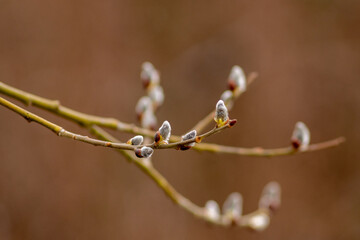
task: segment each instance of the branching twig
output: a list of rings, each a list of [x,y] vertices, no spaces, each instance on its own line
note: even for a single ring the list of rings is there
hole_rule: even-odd
[[[137,127],[133,124],[125,123],[113,118],[108,118],[91,115],[80,112],[61,105],[60,101],[47,99],[18,89],[8,85],[0,81],[0,92],[6,95],[21,101],[27,105],[31,105],[47,110],[72,121],[74,121],[83,126],[87,126],[96,125],[105,127],[130,133],[153,137],[156,132]]]
[[[29,105],[33,105],[47,110],[65,118],[76,122],[82,126],[87,128],[93,134],[102,140],[95,139],[70,132],[57,125],[26,110],[0,97],[0,104],[13,111],[19,114],[29,121],[34,121],[46,127],[51,130],[59,136],[66,137],[94,145],[115,148],[129,161],[134,163],[158,185],[171,200],[195,216],[202,219],[221,226],[229,226],[234,225],[260,230],[264,229],[269,224],[272,207],[277,205],[265,205],[272,202],[264,202],[259,205],[259,209],[254,212],[247,215],[234,215],[229,217],[225,213],[214,217],[213,213],[209,215],[209,209],[201,207],[193,203],[178,192],[168,182],[149,162],[137,158],[125,150],[134,150],[139,147],[147,146],[156,149],[179,148],[177,147],[195,142],[199,142],[204,138],[223,130],[233,125],[234,121],[223,125],[219,125],[208,132],[198,136],[194,139],[184,141],[178,136],[174,136],[169,140],[174,143],[158,145],[154,143],[137,146],[122,143],[99,127],[100,126],[115,129],[126,132],[152,137],[154,137],[155,132],[134,126],[133,124],[124,123],[114,118],[103,118],[78,112],[60,105],[59,101],[55,101],[43,98],[14,88],[0,82],[0,92],[19,100]],[[217,145],[213,144],[201,143],[194,146],[194,150],[254,156],[269,156],[288,155],[300,152],[314,151],[335,146],[344,141],[343,137],[338,139],[316,144],[310,145],[305,149],[297,149],[293,147],[288,147],[276,149],[270,149],[254,148],[250,149]],[[212,121],[213,116],[210,114],[197,125],[197,130],[202,129]],[[241,94],[239,93],[233,97],[236,98]],[[272,197],[279,194],[271,194]],[[249,78],[250,83],[252,78]]]
[[[133,124],[125,123],[113,118],[107,118],[86,114],[61,105],[59,101],[47,99],[15,88],[0,82],[0,92],[23,102],[28,105],[32,105],[47,110],[72,121],[76,122],[82,126],[88,126],[96,125],[130,133],[137,134],[149,137],[154,137],[155,132],[150,130],[138,127]],[[319,150],[326,148],[334,147],[340,144],[345,140],[341,137],[330,141],[309,145],[308,149],[299,151],[295,151],[292,147],[288,147],[277,149],[264,149],[259,147],[253,148],[247,148],[223,146],[209,143],[200,143],[191,148],[199,151],[205,151],[240,155],[266,157],[273,156],[290,155],[296,153],[302,153]],[[181,137],[173,135],[169,138],[171,142],[181,142]],[[211,122],[213,118],[213,113],[211,113],[211,118],[207,117],[202,120],[207,126],[210,118]],[[255,73],[248,76],[248,84],[252,82],[256,75]],[[165,144],[158,148],[168,148]]]
[[[193,139],[167,144],[155,145],[154,143],[150,144],[134,146],[132,145],[118,142],[103,141],[95,139],[68,131],[61,127],[22,108],[0,97],[0,104],[17,113],[24,117],[29,122],[33,121],[39,123],[39,124],[48,128],[61,137],[65,137],[73,139],[79,141],[91,144],[95,146],[100,146],[113,148],[125,150],[135,150],[136,148],[145,147],[143,146],[159,149],[165,149],[176,148],[182,145],[193,143],[197,139]],[[219,128],[214,128],[206,133],[202,134],[197,137],[199,139],[203,139],[216,133],[229,127],[228,124]]]
[[[84,136],[67,131],[63,128],[49,121],[30,112],[0,97],[0,105],[4,106],[9,109],[19,114],[24,117],[27,121],[31,122],[33,121],[38,123],[41,125],[46,127],[58,135],[58,136],[70,138],[97,146],[101,146],[122,149],[131,150],[135,147],[127,144],[108,142],[95,139]]]
[[[141,160],[143,159],[138,159],[132,156],[126,151],[117,149],[124,156],[129,160],[133,162],[158,185],[171,200],[190,213],[194,216],[217,225],[224,226],[231,226],[231,222],[227,221],[226,217],[222,216],[222,217],[216,220],[210,218],[206,213],[205,208],[199,206],[195,204],[175,190],[173,186],[151,165],[148,165]],[[242,227],[247,227],[251,228],[251,223],[252,217],[260,213],[264,214],[270,219],[270,213],[268,209],[264,209],[260,208],[260,209],[246,215],[241,216],[238,220],[236,224]],[[91,127],[91,132],[97,137],[106,141],[116,142],[120,141],[97,126]]]
[[[134,157],[124,150],[133,150],[134,146],[131,145],[118,143],[120,141],[104,131],[100,127],[94,126],[90,127],[91,132],[98,137],[104,140],[104,141],[91,138],[70,132],[65,130],[61,127],[30,112],[25,110],[10,102],[0,97],[0,104],[17,113],[24,117],[28,122],[34,121],[48,128],[59,136],[66,137],[85,142],[96,146],[100,146],[116,148],[125,158],[134,163],[144,172],[156,182],[156,183],[165,193],[174,202],[195,216],[204,220],[209,221],[215,224],[225,226],[229,226],[231,222],[225,221],[224,217],[217,220],[210,219],[205,213],[205,209],[196,205],[176,191],[160,173],[151,165],[146,164],[140,159]],[[239,226],[247,226],[247,222],[250,216],[255,213],[250,213],[252,214],[242,216],[239,220]],[[215,128],[199,137],[207,137],[227,127],[225,126],[220,128]],[[169,148],[173,148],[177,146],[177,144],[165,145]],[[189,140],[178,144],[187,144],[192,142]],[[166,147],[160,147],[157,148],[162,149]],[[270,213],[264,210],[269,215]]]
[[[212,111],[208,114],[195,125],[192,129],[196,130],[197,132],[201,132],[213,121],[214,115],[214,111]],[[256,79],[258,75],[256,72],[253,72],[249,74],[247,78],[247,84],[248,86]],[[233,100],[234,101],[241,95],[244,93],[240,91],[237,92],[236,91]],[[230,110],[232,109],[232,105],[227,105],[228,110]]]

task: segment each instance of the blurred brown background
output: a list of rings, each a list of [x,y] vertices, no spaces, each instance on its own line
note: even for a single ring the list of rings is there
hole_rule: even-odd
[[[135,122],[134,108],[137,99],[144,94],[139,80],[140,64],[149,59],[161,72],[167,100],[158,113],[158,121],[170,120],[174,133],[182,134],[212,109],[226,86],[226,79],[233,64],[241,65],[246,72],[257,71],[261,75],[236,105],[230,116],[239,120],[236,127],[208,140],[219,143],[246,147],[261,146],[269,148],[287,145],[295,122],[302,119],[311,129],[313,143],[344,135],[348,141],[338,148],[301,155],[266,159],[192,152],[160,151],[155,153],[154,164],[182,194],[201,205],[211,198],[222,203],[230,192],[239,191],[244,195],[244,212],[254,211],[263,185],[272,180],[280,181],[283,189],[283,205],[267,230],[261,233],[255,233],[240,229],[224,229],[207,225],[173,204],[153,182],[133,165],[128,163],[114,151],[56,137],[50,131],[36,124],[29,124],[17,115],[0,107],[0,239],[360,239],[360,161],[358,147],[360,136],[360,81],[360,2],[355,0],[199,1],[147,1],[143,0],[125,1],[108,0],[104,1],[19,1],[1,0],[0,5],[0,80],[6,83],[41,96],[60,100],[66,106],[92,114],[115,117],[128,122]],[[58,117],[34,108],[29,109],[73,131],[85,134],[83,129]],[[119,138],[126,140],[128,135],[115,133]]]

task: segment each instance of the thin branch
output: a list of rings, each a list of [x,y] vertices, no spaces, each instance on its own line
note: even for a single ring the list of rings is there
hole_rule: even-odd
[[[192,139],[169,144],[163,144],[156,146],[154,143],[150,144],[134,146],[129,144],[121,143],[119,141],[115,142],[107,141],[103,141],[78,134],[70,132],[59,126],[20,107],[0,97],[0,104],[24,117],[29,122],[33,121],[39,123],[39,124],[48,128],[61,137],[65,137],[97,146],[113,148],[125,150],[135,150],[136,148],[145,147],[143,146],[159,149],[165,149],[176,148],[182,145],[193,143],[196,139]],[[229,128],[229,124],[228,124],[219,128],[215,128],[201,135],[197,136],[197,140],[198,139],[203,139],[221,131],[227,128]]]
[[[173,202],[190,213],[196,217],[216,225],[227,227],[231,226],[232,222],[227,220],[225,216],[222,216],[218,219],[213,219],[208,216],[204,208],[199,206],[195,204],[178,192],[176,190],[152,165],[147,165],[142,159],[138,159],[132,156],[127,152],[123,150],[117,149],[126,159],[132,162],[138,167],[156,183]],[[270,220],[270,212],[266,209],[259,209],[255,211],[246,215],[241,216],[235,224],[241,227],[251,228],[251,223],[252,217],[259,213],[264,213]],[[97,137],[106,141],[117,142],[119,141],[115,138],[101,128],[97,126],[94,126],[89,129]]]
[[[31,105],[47,110],[65,118],[74,121],[83,126],[97,125],[134,134],[138,134],[153,137],[156,132],[137,127],[133,124],[125,123],[118,120],[114,118],[108,118],[91,115],[80,112],[61,105],[59,100],[52,100],[35,95],[18,89],[8,85],[0,81],[0,92],[6,95],[21,101],[27,105]]]
[[[153,136],[155,132],[135,127],[129,124],[123,123],[115,119],[98,117],[81,113],[65,107],[60,106],[58,101],[52,101],[14,89],[0,82],[0,91],[10,96],[23,101],[28,104],[32,104],[55,113],[61,116],[74,121],[87,128],[99,138],[103,139],[104,141],[87,137],[64,130],[63,128],[21,108],[10,102],[0,97],[0,104],[19,114],[29,121],[34,121],[46,127],[56,133],[57,135],[70,138],[99,146],[116,148],[127,160],[133,162],[159,186],[170,199],[181,207],[195,216],[209,222],[222,226],[229,226],[234,223],[239,226],[252,228],[252,221],[254,216],[262,215],[270,219],[270,213],[268,209],[259,209],[252,213],[240,217],[235,223],[229,222],[225,216],[215,219],[208,216],[204,208],[193,203],[178,192],[169,183],[152,165],[142,159],[138,159],[125,150],[133,150],[136,146],[124,144],[100,128],[96,124],[106,127],[113,128],[138,134]],[[193,148],[200,151],[205,151],[246,155],[267,156],[284,155],[293,154],[299,152],[313,151],[335,146],[344,141],[343,137],[333,140],[308,146],[307,150],[296,151],[291,147],[275,149],[267,149],[255,148],[249,149],[223,146],[214,144],[196,144]],[[181,145],[194,142],[196,140],[178,141],[179,137],[175,136],[178,142],[165,145],[153,146],[153,144],[147,145],[156,148],[175,148]],[[219,128],[215,128],[204,134],[198,136],[198,139],[204,138],[216,133],[228,127],[228,125]],[[119,125],[127,126],[119,129]]]
[[[135,147],[131,145],[122,143],[116,143],[94,139],[87,136],[76,134],[66,130],[60,126],[57,125],[22,108],[0,97],[0,105],[5,106],[5,107],[22,116],[29,122],[35,122],[49,129],[61,137],[65,137],[91,144],[96,146],[100,146],[114,148],[130,150],[134,150]]]
[[[208,137],[230,127],[230,126],[228,122],[227,124],[219,128],[215,127],[209,131],[203,134],[197,136],[196,138],[182,141],[180,141],[168,144],[162,144],[157,146],[154,144],[149,145],[149,147],[152,147],[158,149],[167,149],[172,148],[176,149],[181,146],[184,145],[190,144],[195,142],[199,142]]]
[[[202,132],[213,120],[214,116],[214,111],[212,111],[208,114],[196,124],[196,125],[192,128],[198,132]],[[253,72],[249,74],[247,78],[247,86],[248,86],[256,79],[258,75],[256,72]],[[238,91],[240,92],[235,92],[235,94],[233,98],[233,103],[243,92]],[[234,104],[229,104],[227,105],[226,105],[228,110],[230,111],[232,109],[232,105]]]
[[[32,105],[47,110],[83,126],[89,126],[96,125],[118,130],[134,134],[137,134],[153,138],[156,132],[138,127],[133,124],[125,123],[113,118],[105,118],[87,114],[70,109],[61,105],[59,101],[46,99],[24,91],[15,88],[0,82],[0,92],[23,102],[28,105]],[[253,148],[246,148],[225,146],[208,143],[199,143],[192,147],[192,149],[200,151],[205,151],[240,155],[265,157],[287,155],[298,153],[302,153],[320,150],[327,148],[334,147],[344,142],[344,138],[341,137],[336,139],[320,143],[310,145],[306,150],[299,151],[295,151],[291,146],[283,148],[273,149],[264,149],[259,147]],[[171,135],[170,142],[180,142],[181,140],[180,136]],[[256,78],[255,73],[249,75],[248,80],[249,85]],[[169,148],[167,145],[159,145],[163,148]],[[213,116],[211,114],[211,120],[210,117],[207,121],[212,121]],[[178,146],[185,143],[177,143]]]
[[[145,173],[153,179],[158,186],[164,191],[166,195],[170,197],[171,200],[177,204],[181,203],[180,205],[197,216],[201,216],[202,212],[201,208],[193,204],[174,189],[168,182],[155,168],[144,163],[143,159],[139,159],[133,156],[126,151],[117,149],[122,155],[126,154],[125,157],[133,162]],[[117,142],[118,140],[98,126],[92,126],[90,129],[91,133],[103,140],[108,141]]]
[[[344,137],[340,137],[331,140],[313,144],[309,145],[306,149],[300,150],[295,150],[292,146],[280,148],[272,149],[265,149],[260,147],[250,148],[233,147],[208,143],[201,143],[194,146],[193,149],[199,151],[205,151],[217,153],[222,153],[240,155],[248,156],[267,157],[282,156],[296,154],[316,151],[325,149],[335,147],[346,141]]]
[[[38,123],[43,126],[49,129],[58,135],[63,128],[40,117],[27,111],[24,109],[0,97],[0,105],[1,105],[16,113],[17,113],[22,116],[29,122],[33,121]]]
[[[206,221],[208,221],[221,226],[230,226],[231,222],[226,221],[225,217],[222,217],[217,220],[212,219],[207,216],[204,208],[196,205],[176,191],[174,187],[150,164],[150,165],[141,159],[136,158],[124,150],[133,150],[135,146],[118,143],[120,141],[109,134],[96,125],[89,128],[91,133],[104,140],[104,141],[87,137],[67,131],[61,127],[22,108],[0,97],[0,104],[20,115],[30,122],[33,121],[48,128],[59,136],[69,138],[91,144],[96,146],[100,146],[116,148],[128,161],[133,162],[159,186],[172,201],[193,215]],[[247,221],[251,221],[249,217],[255,213],[250,213],[249,215],[245,215],[238,220],[238,225],[244,227],[248,227]],[[207,133],[200,136],[202,138],[212,135],[228,127],[226,125],[220,128],[215,128]],[[182,144],[187,144],[192,142],[188,140],[182,142]],[[175,143],[170,147],[177,147]]]

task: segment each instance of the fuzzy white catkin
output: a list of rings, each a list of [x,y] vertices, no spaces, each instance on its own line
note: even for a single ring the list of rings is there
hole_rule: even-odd
[[[308,128],[303,122],[300,121],[296,123],[291,139],[293,141],[297,141],[300,145],[300,149],[304,150],[307,149],[307,148],[310,143],[310,132]]]
[[[264,189],[263,189],[261,197],[259,201],[259,208],[265,208],[271,210],[276,210],[280,207],[281,201],[281,188],[278,182],[272,181],[265,185]]]
[[[142,115],[146,110],[147,109],[150,107],[151,107],[152,103],[151,98],[147,96],[144,96],[140,98],[137,103],[135,109],[136,114],[138,115]]]
[[[141,150],[141,154],[144,158],[148,158],[152,156],[151,155],[153,154],[153,149],[149,147],[142,147]]]
[[[233,97],[233,92],[229,90],[225,90],[227,91],[224,91],[220,98],[224,103],[228,103]]]
[[[130,144],[133,145],[141,145],[143,141],[143,136],[139,135],[138,135],[134,137],[129,140]]]
[[[241,67],[240,67],[236,65],[232,67],[229,77],[229,80],[234,82],[236,86],[236,88],[242,92],[246,91],[247,85],[246,78],[244,72]]]
[[[196,138],[197,134],[196,130],[192,130],[181,137],[181,141],[184,141],[194,139]],[[191,147],[195,145],[195,142],[187,144],[184,146],[189,146]]]
[[[144,62],[142,65],[142,70],[140,76],[143,82],[149,81],[148,82],[153,85],[158,85],[160,82],[160,77],[159,73],[154,67],[152,63],[148,62]]]
[[[161,106],[163,104],[164,100],[164,92],[162,87],[158,85],[153,87],[152,87],[149,92],[149,96],[153,102],[155,106]]]
[[[159,129],[160,134],[164,141],[167,142],[169,141],[171,133],[171,127],[169,122],[168,121],[164,121],[162,125]]]
[[[266,214],[262,212],[261,212],[254,215],[249,219],[249,227],[253,229],[254,230],[258,231],[262,231],[267,228],[270,222],[270,217]]]
[[[228,111],[223,101],[221,100],[219,100],[216,105],[215,116],[214,118],[217,123],[220,121],[225,122],[228,120]]]
[[[241,194],[237,192],[235,192],[230,194],[224,203],[223,208],[223,214],[227,216],[229,216],[234,219],[239,218],[242,214],[242,209],[243,199]]]
[[[219,219],[220,217],[220,210],[219,206],[216,201],[212,200],[210,200],[206,202],[205,207],[205,215],[210,219],[215,221]]]
[[[151,129],[155,127],[157,123],[157,119],[153,112],[152,107],[150,107],[145,110],[145,111],[142,118],[141,119],[141,125],[142,127],[147,129]]]

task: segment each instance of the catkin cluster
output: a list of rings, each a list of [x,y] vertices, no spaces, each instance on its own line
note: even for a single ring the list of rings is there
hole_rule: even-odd
[[[156,110],[163,104],[165,98],[163,89],[160,84],[160,72],[149,62],[142,63],[142,70],[140,76],[143,86],[146,91],[147,95],[140,98],[136,105],[135,110],[137,117],[143,128],[155,130],[157,123],[157,119],[155,115]],[[235,65],[231,70],[228,79],[228,85],[229,89],[223,92],[220,99],[217,103],[215,108],[214,119],[217,128],[227,126],[232,127],[237,121],[229,119],[228,107],[232,107],[235,98],[247,90],[247,81],[244,73],[241,67]],[[171,135],[171,126],[168,121],[164,121],[161,126],[156,132],[151,146],[143,146],[144,138],[141,134],[134,137],[127,141],[127,143],[139,147],[135,149],[136,156],[140,158],[149,158],[153,153],[155,148],[163,144],[169,144],[169,140]],[[295,126],[291,139],[291,142],[294,149],[306,150],[310,142],[310,132],[307,127],[303,122],[298,122]],[[178,144],[177,149],[183,150],[187,150],[194,146],[196,143],[202,141],[198,137],[196,130],[192,130],[181,137],[181,142],[186,141],[184,144]]]

